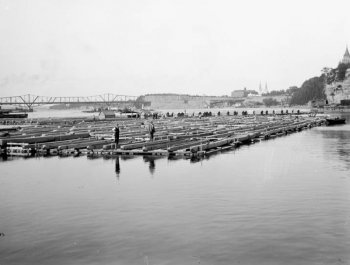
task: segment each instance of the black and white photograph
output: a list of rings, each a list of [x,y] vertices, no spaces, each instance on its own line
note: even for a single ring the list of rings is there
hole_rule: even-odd
[[[307,265],[350,265],[350,0],[344,0],[82,0],[0,0],[0,265]]]

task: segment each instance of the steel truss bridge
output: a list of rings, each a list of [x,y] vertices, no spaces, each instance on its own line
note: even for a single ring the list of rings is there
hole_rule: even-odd
[[[46,104],[102,104],[109,105],[115,103],[133,103],[138,102],[142,104],[150,102],[142,101],[137,101],[137,96],[116,95],[108,93],[109,94],[104,94],[100,95],[83,97],[56,97],[38,96],[29,94],[20,96],[4,97],[0,97],[0,105],[18,105],[22,106],[24,105],[31,109],[32,106],[36,106]]]

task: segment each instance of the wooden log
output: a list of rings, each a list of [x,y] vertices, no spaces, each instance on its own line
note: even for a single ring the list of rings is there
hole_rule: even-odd
[[[123,145],[121,147],[122,150],[126,150],[139,149],[144,147],[145,146],[150,146],[159,144],[163,143],[167,143],[171,141],[169,140],[160,140],[162,141],[146,142],[135,143]]]
[[[8,155],[17,156],[31,156],[32,154],[32,150],[28,149],[24,149],[21,147],[8,147],[7,149],[7,153]]]
[[[190,149],[191,152],[194,153],[199,152],[197,151],[207,150],[218,147],[229,144],[233,142],[233,138],[229,138],[221,140],[218,141],[210,142],[194,146],[191,146]]]
[[[177,145],[181,145],[190,142],[189,139],[184,139],[186,140],[173,140],[165,143],[161,143],[154,145],[149,145],[142,147],[143,152],[144,151],[148,151],[160,149],[168,149],[169,146]]]
[[[176,136],[176,139],[180,139],[193,138],[194,136],[200,138],[200,137],[204,137],[213,135],[213,132],[206,132],[208,133],[203,133],[188,135],[182,135]]]
[[[250,140],[250,138],[248,134],[243,134],[245,135],[240,135],[232,137],[233,139],[234,144],[236,142],[244,142],[248,140]]]
[[[208,140],[201,140],[199,141],[190,141],[186,143],[172,146],[168,147],[167,151],[168,150],[170,152],[174,152],[180,150],[186,149],[191,147],[191,146],[203,144],[206,144],[210,141]]]
[[[70,149],[78,149],[87,148],[89,146],[97,145],[101,145],[101,146],[106,144],[111,141],[104,140],[100,140],[98,141],[86,141],[78,143],[71,144],[67,144],[58,146],[57,150]]]
[[[86,138],[90,137],[89,133],[81,133],[79,134],[71,134],[63,135],[49,136],[45,136],[26,138],[14,138],[0,139],[0,146],[6,146],[8,142],[15,143],[39,143],[56,141],[74,139],[82,138]]]
[[[95,138],[84,138],[82,139],[74,139],[62,141],[47,142],[43,143],[29,144],[28,147],[30,147],[34,146],[34,148],[39,149],[52,149],[56,148],[61,145],[68,144],[72,144],[81,142],[86,141],[93,141],[97,139]]]
[[[9,143],[34,143],[43,142],[54,141],[56,137],[52,136],[41,136],[39,137],[34,137],[24,138],[26,137],[18,138],[16,137],[12,138],[0,139],[0,146],[6,146],[8,142]]]
[[[67,145],[71,145],[85,143],[89,143],[97,140],[95,138],[91,139],[89,138],[85,138],[83,139],[77,139],[65,141],[59,141],[47,143],[37,144],[36,143],[37,147],[35,148],[40,149],[56,149],[60,146]]]
[[[20,127],[9,127],[5,128],[0,128],[0,132],[8,131],[9,132],[13,132],[18,131]]]

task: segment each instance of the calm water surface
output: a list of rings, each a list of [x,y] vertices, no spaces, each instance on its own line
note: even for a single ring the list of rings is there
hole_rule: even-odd
[[[0,232],[6,235],[0,237],[0,264],[189,264],[263,264],[350,264],[350,123],[346,125],[331,127],[319,127],[209,156],[201,160],[172,159],[156,157],[128,157],[90,158],[86,156],[72,157],[36,157],[24,159],[10,157],[6,160],[0,160]]]

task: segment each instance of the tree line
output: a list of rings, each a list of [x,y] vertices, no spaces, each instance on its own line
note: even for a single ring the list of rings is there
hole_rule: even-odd
[[[336,82],[342,82],[346,77],[346,72],[350,67],[350,63],[345,64],[340,62],[336,68],[325,67],[321,70],[322,74],[321,76],[312,78],[304,82],[301,87],[294,90],[289,104],[302,105],[307,103],[311,100],[320,99],[327,99],[325,92],[325,88],[326,84],[330,85]],[[334,90],[331,94],[332,97],[338,90],[342,90],[342,86],[338,85],[332,90]]]
[[[290,100],[289,104],[292,105],[303,105],[307,104],[310,100],[319,99],[326,99],[326,96],[324,91],[325,83],[325,78],[326,78],[324,74],[322,74],[322,75],[318,77],[314,77],[305,81],[300,88],[296,89],[293,94]]]

